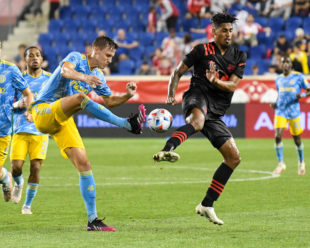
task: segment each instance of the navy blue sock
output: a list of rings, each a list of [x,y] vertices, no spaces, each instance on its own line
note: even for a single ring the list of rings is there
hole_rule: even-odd
[[[168,141],[167,141],[165,146],[162,151],[171,151],[175,149],[183,142],[193,134],[195,133],[195,129],[194,128],[191,124],[187,124],[179,128],[173,133]]]
[[[233,170],[228,166],[224,163],[222,163],[218,168],[214,174],[211,184],[208,189],[206,195],[203,200],[202,203],[203,206],[212,207],[214,202],[215,201],[216,201],[221,194],[228,180],[233,172]]]

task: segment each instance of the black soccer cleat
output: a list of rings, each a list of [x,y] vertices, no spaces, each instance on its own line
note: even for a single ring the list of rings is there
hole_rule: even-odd
[[[87,231],[110,231],[115,232],[116,230],[115,228],[108,226],[103,222],[103,219],[100,219],[96,218],[95,220],[90,223],[89,221],[88,224]]]
[[[144,105],[142,103],[138,108],[138,113],[134,115],[131,116],[128,120],[129,124],[130,122],[131,128],[133,130],[129,131],[135,134],[141,134],[142,132],[142,126],[146,119],[146,110]]]

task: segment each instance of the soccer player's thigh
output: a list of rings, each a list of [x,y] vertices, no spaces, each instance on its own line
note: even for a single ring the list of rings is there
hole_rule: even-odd
[[[30,138],[29,153],[30,160],[36,159],[40,159],[45,160],[48,146],[48,135],[31,135]]]
[[[298,118],[292,119],[287,120],[289,121],[289,127],[291,135],[296,136],[300,135],[303,131],[302,127],[301,126],[301,122],[300,117],[296,117]]]
[[[2,165],[4,164],[8,154],[10,141],[11,140],[11,136],[10,135],[8,136],[0,137],[0,166],[4,166]]]
[[[13,160],[25,160],[26,157],[29,150],[29,146],[30,142],[29,138],[30,134],[24,133],[17,133],[13,135],[11,147],[10,159]]]
[[[197,108],[201,110],[205,117],[207,113],[207,105],[206,100],[204,96],[201,91],[201,90],[194,88],[192,88],[190,89],[184,93],[182,103],[182,109],[185,116],[185,117],[189,116],[193,108]]]
[[[274,120],[274,129],[286,129],[287,127],[287,119],[285,117],[281,116],[279,116],[275,115]]]
[[[38,104],[34,107],[32,111],[33,119],[35,123],[35,125],[40,132],[45,133],[53,134],[59,131],[62,125],[62,123],[67,121],[69,117],[66,116],[63,112],[61,105],[61,99],[58,100],[52,103],[42,103]]]
[[[232,134],[231,133],[225,124],[221,119],[218,119],[214,120],[206,120],[205,123],[203,130],[201,132],[208,138],[211,143],[215,148],[220,149],[226,142],[227,141],[233,138]],[[235,145],[234,149],[238,150],[236,146]]]
[[[72,147],[85,149],[82,139],[75,124],[73,117],[70,117],[62,126],[58,132],[52,135],[54,139],[60,150],[63,157],[68,158],[65,152],[66,149]]]

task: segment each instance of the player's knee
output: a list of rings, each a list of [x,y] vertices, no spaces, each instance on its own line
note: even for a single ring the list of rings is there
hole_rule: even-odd
[[[12,167],[12,175],[13,177],[17,177],[21,175],[22,173],[22,168],[21,167],[13,166]]]
[[[276,134],[275,137],[275,141],[277,144],[281,142],[282,140],[282,138],[280,134]]]
[[[195,119],[191,119],[189,123],[194,127],[195,131],[201,131],[203,129],[205,120],[204,117],[196,117]]]
[[[227,159],[224,160],[226,161],[224,161],[230,168],[234,169],[240,164],[241,160],[241,158],[239,154],[234,156],[233,156]]]
[[[41,165],[41,163],[39,162],[33,162],[35,163],[31,163],[30,168],[30,176],[33,176],[34,177],[38,175],[40,171]]]
[[[79,104],[83,101],[86,96],[84,93],[77,93],[75,96],[77,100],[79,103]]]

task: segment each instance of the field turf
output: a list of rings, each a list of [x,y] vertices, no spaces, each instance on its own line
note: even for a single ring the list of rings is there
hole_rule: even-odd
[[[32,205],[33,215],[21,215],[21,209],[25,195],[25,186],[22,201],[18,204],[0,202],[0,247],[123,247],[143,248],[176,247],[206,247],[210,248],[225,247],[247,248],[252,247],[293,248],[310,247],[310,168],[305,176],[297,176],[297,156],[292,139],[284,139],[284,154],[287,170],[279,177],[272,177],[270,172],[276,167],[276,158],[272,139],[236,139],[242,158],[242,162],[233,175],[215,206],[216,213],[226,223],[222,226],[216,226],[194,212],[195,207],[202,199],[215,170],[222,161],[221,155],[204,139],[190,139],[176,150],[181,156],[181,160],[173,164],[163,163],[155,164],[152,160],[152,155],[161,149],[166,140],[160,139],[118,139],[84,139],[88,155],[92,164],[97,188],[97,206],[99,217],[106,217],[105,222],[118,230],[114,233],[86,232],[87,221],[85,207],[79,191],[79,179],[76,171],[69,161],[62,158],[52,139],[48,151],[48,157],[41,171],[41,181],[38,193]],[[304,140],[306,164],[310,166],[309,156],[310,140]],[[29,162],[24,165],[24,179],[29,176]],[[9,160],[4,166],[9,169]]]

